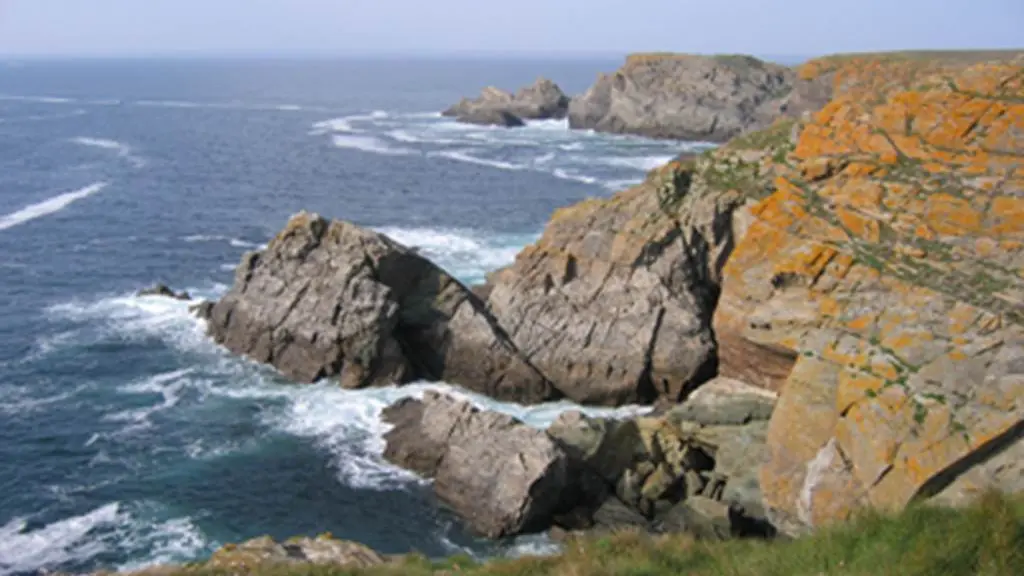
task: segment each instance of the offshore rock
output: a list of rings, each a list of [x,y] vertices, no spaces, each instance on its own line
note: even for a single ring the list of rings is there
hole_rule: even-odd
[[[791,68],[740,55],[709,56],[678,54],[636,54],[628,57],[625,64],[614,73],[601,76],[586,93],[573,99],[569,107],[569,126],[574,128],[696,141],[723,142],[742,133],[765,128],[781,115],[798,115],[802,111],[819,107],[828,101],[828,91],[803,87],[797,97],[789,97],[798,80]]]
[[[436,265],[387,237],[343,221],[329,221],[317,215],[303,212],[295,216],[262,252],[248,252],[236,270],[234,287],[214,305],[195,308],[208,319],[208,333],[228,350],[274,366],[287,377],[304,382],[337,377],[346,388],[396,384],[419,379],[451,382],[498,399],[523,402],[539,402],[558,396],[548,381],[526,361],[473,294]]]
[[[564,118],[568,111],[569,99],[555,83],[545,78],[540,78],[533,84],[523,88],[514,94],[509,93],[494,87],[485,88],[477,99],[463,99],[459,103],[444,111],[443,115],[453,117],[462,122],[478,124],[493,124],[503,126],[522,126],[522,119],[557,119]]]

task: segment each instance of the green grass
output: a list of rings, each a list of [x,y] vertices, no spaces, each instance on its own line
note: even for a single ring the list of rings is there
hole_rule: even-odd
[[[435,563],[413,554],[386,566],[363,570],[342,570],[337,568],[296,565],[261,566],[253,573],[259,576],[378,576],[460,574],[487,576],[648,576],[677,574],[715,576],[792,576],[843,575],[956,576],[960,575],[1007,576],[1024,574],[1024,499],[991,494],[983,497],[974,507],[958,511],[925,506],[913,506],[895,518],[868,512],[845,526],[819,532],[803,539],[770,543],[754,541],[698,542],[683,536],[652,537],[634,533],[622,533],[598,540],[582,540],[568,544],[562,556],[499,561],[481,565],[464,556]],[[174,576],[219,576],[221,574],[198,566],[169,573]]]

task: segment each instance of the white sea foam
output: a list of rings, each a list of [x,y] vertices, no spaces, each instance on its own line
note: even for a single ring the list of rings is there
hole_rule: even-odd
[[[61,403],[75,396],[84,389],[84,386],[49,394],[42,392],[35,388],[25,388],[12,385],[4,385],[0,390],[0,414],[21,417],[33,414],[50,406]]]
[[[579,182],[587,184],[594,184],[598,182],[598,178],[575,173],[564,169],[559,168],[553,171],[552,175],[560,179]]]
[[[328,134],[333,132],[350,133],[366,133],[365,129],[355,127],[352,123],[368,123],[372,124],[376,121],[388,118],[390,115],[384,111],[377,110],[367,114],[358,114],[339,117],[317,122],[312,125],[311,135],[319,135]]]
[[[11,101],[31,102],[51,104],[69,104],[77,102],[77,100],[71,98],[54,96],[32,96],[10,95],[0,95],[0,100]]]
[[[539,130],[562,131],[569,131],[569,126],[568,119],[546,119],[544,120],[528,120],[525,122],[528,129]]]
[[[79,137],[72,140],[75,143],[84,146],[108,150],[116,152],[118,157],[123,158],[137,168],[145,167],[145,160],[137,155],[134,155],[131,147],[115,140],[89,137]]]
[[[0,230],[5,230],[30,221],[62,210],[74,202],[92,195],[104,189],[108,184],[99,182],[77,190],[59,195],[26,207],[16,212],[0,217]]]
[[[647,156],[643,157],[602,157],[596,160],[603,164],[616,167],[620,167],[646,171],[662,166],[671,161],[676,156]]]
[[[642,182],[643,178],[638,178],[634,179],[626,179],[609,181],[602,183],[602,186],[612,191],[620,191],[636,185]]]
[[[338,148],[349,149],[353,149],[376,154],[402,156],[416,154],[419,152],[408,148],[391,147],[385,142],[377,138],[369,136],[358,136],[337,134],[332,137],[332,144]]]
[[[86,514],[61,520],[31,531],[26,531],[28,523],[26,518],[15,518],[0,529],[0,576],[54,567],[66,562],[87,560],[108,549],[108,545],[94,536],[93,531],[116,524],[119,520],[119,507],[116,502],[98,508]]]
[[[497,160],[492,160],[481,158],[468,154],[467,151],[440,151],[430,155],[442,157],[455,161],[474,164],[505,170],[515,171],[526,170],[528,167],[524,165]]]
[[[556,158],[555,153],[552,152],[545,154],[534,159],[534,164],[547,164],[552,162]]]
[[[581,151],[585,149],[585,145],[580,142],[573,142],[568,144],[561,144],[557,146],[562,150],[567,151]]]

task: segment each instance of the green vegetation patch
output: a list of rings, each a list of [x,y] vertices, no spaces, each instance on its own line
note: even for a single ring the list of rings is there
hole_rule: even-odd
[[[413,554],[387,566],[358,570],[302,565],[261,566],[252,573],[260,576],[414,576],[463,574],[486,576],[655,576],[683,574],[697,576],[816,576],[820,575],[895,576],[1005,576],[1024,574],[1024,498],[1009,498],[994,493],[985,495],[972,507],[961,511],[916,504],[896,517],[867,512],[845,526],[820,531],[803,539],[771,542],[751,541],[699,542],[684,536],[654,537],[626,531],[609,537],[567,543],[563,555],[547,558],[527,558],[479,564],[464,556],[437,562]],[[223,573],[192,566],[161,576],[219,576]]]

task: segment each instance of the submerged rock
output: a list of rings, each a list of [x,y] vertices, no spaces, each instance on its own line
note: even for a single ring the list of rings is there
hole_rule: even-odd
[[[160,283],[148,288],[143,289],[137,292],[136,297],[156,296],[165,297],[184,301],[193,299],[187,291],[176,292],[164,284]]]
[[[346,388],[404,383],[413,380],[448,381],[504,401],[539,402],[559,396],[549,382],[522,357],[481,303],[467,288],[429,261],[387,237],[343,221],[329,221],[315,214],[299,213],[263,251],[244,254],[231,290],[215,304],[196,310],[207,317],[209,333],[229,350],[275,366],[287,377],[304,382],[337,376]]]
[[[384,420],[395,427],[385,435],[386,447],[385,456],[389,461],[433,479],[433,488],[440,501],[449,506],[475,531],[487,537],[495,538],[546,529],[561,506],[570,485],[569,457],[549,436],[509,416],[476,409],[468,403],[428,391],[422,400],[403,400],[384,410]]]

